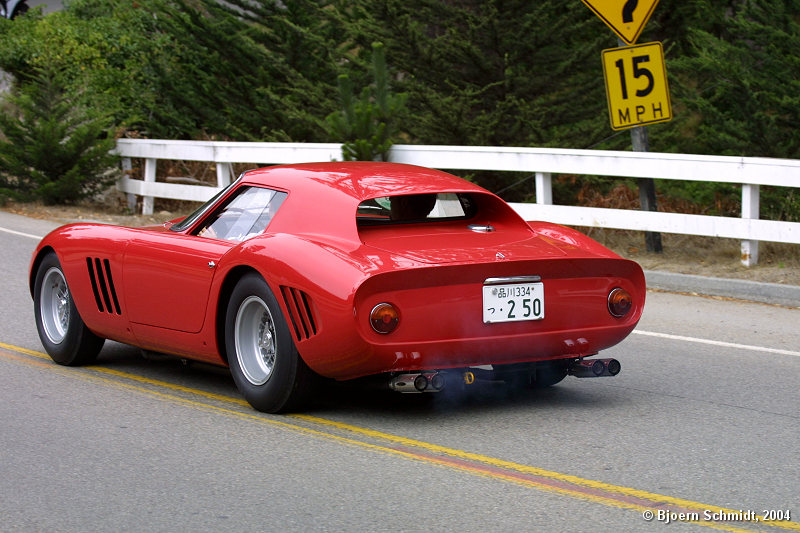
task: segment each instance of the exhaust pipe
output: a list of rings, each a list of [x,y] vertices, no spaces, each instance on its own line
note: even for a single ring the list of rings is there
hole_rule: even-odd
[[[426,390],[429,392],[439,392],[444,389],[446,383],[446,379],[444,374],[436,372],[424,374],[428,382],[428,387]]]
[[[615,376],[621,371],[621,364],[616,359],[610,358],[608,359],[584,359],[573,362],[570,366],[569,370],[569,374],[579,378],[584,378],[608,376]]]
[[[402,374],[392,377],[389,383],[389,387],[396,392],[407,393],[439,392],[444,389],[446,382],[444,374],[437,372],[424,372],[422,373],[412,373]]]

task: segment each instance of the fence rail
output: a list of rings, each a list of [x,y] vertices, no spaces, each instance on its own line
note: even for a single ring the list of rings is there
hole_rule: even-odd
[[[759,220],[759,187],[763,185],[798,188],[800,184],[800,161],[796,160],[635,152],[525,148],[395,145],[389,154],[392,161],[448,170],[482,170],[530,172],[535,175],[535,203],[511,203],[526,220],[540,219],[568,225],[662,232],[738,239],[742,241],[742,262],[749,266],[758,262],[758,241],[767,241],[800,244],[800,223]],[[143,179],[134,179],[126,174],[117,185],[122,192],[143,196],[143,213],[153,213],[153,197],[201,201],[208,199],[220,188],[231,182],[233,163],[277,164],[335,160],[341,158],[341,145],[333,143],[254,143],[120,139],[114,152],[123,157],[123,169],[130,170],[132,157],[145,159]],[[742,185],[742,209],[740,218],[556,205],[552,203],[552,174],[573,174],[733,183]],[[217,170],[216,188],[155,181],[157,160],[180,160],[214,162]]]

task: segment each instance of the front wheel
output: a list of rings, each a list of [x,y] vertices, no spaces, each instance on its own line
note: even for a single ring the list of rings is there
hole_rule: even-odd
[[[39,336],[46,351],[56,363],[71,366],[89,364],[95,360],[104,343],[104,339],[95,335],[85,325],[77,310],[58,259],[54,253],[49,253],[41,262],[37,271],[34,286],[34,307],[36,323]]]
[[[299,408],[309,395],[313,374],[299,355],[293,341],[289,328],[276,299],[263,278],[255,274],[248,274],[239,281],[232,292],[226,315],[226,333],[225,338],[228,361],[234,381],[246,400],[257,410],[272,413],[283,412]]]

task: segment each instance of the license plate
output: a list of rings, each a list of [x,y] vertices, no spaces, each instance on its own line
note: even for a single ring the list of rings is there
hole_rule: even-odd
[[[544,292],[544,286],[542,282],[502,283],[503,278],[491,278],[484,283],[483,290],[483,323],[491,323],[540,320],[544,318],[545,309]]]

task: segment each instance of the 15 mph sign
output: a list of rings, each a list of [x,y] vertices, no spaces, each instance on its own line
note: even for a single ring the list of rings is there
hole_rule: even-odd
[[[611,127],[616,130],[672,120],[672,113],[662,47],[660,42],[603,50],[602,58]]]

